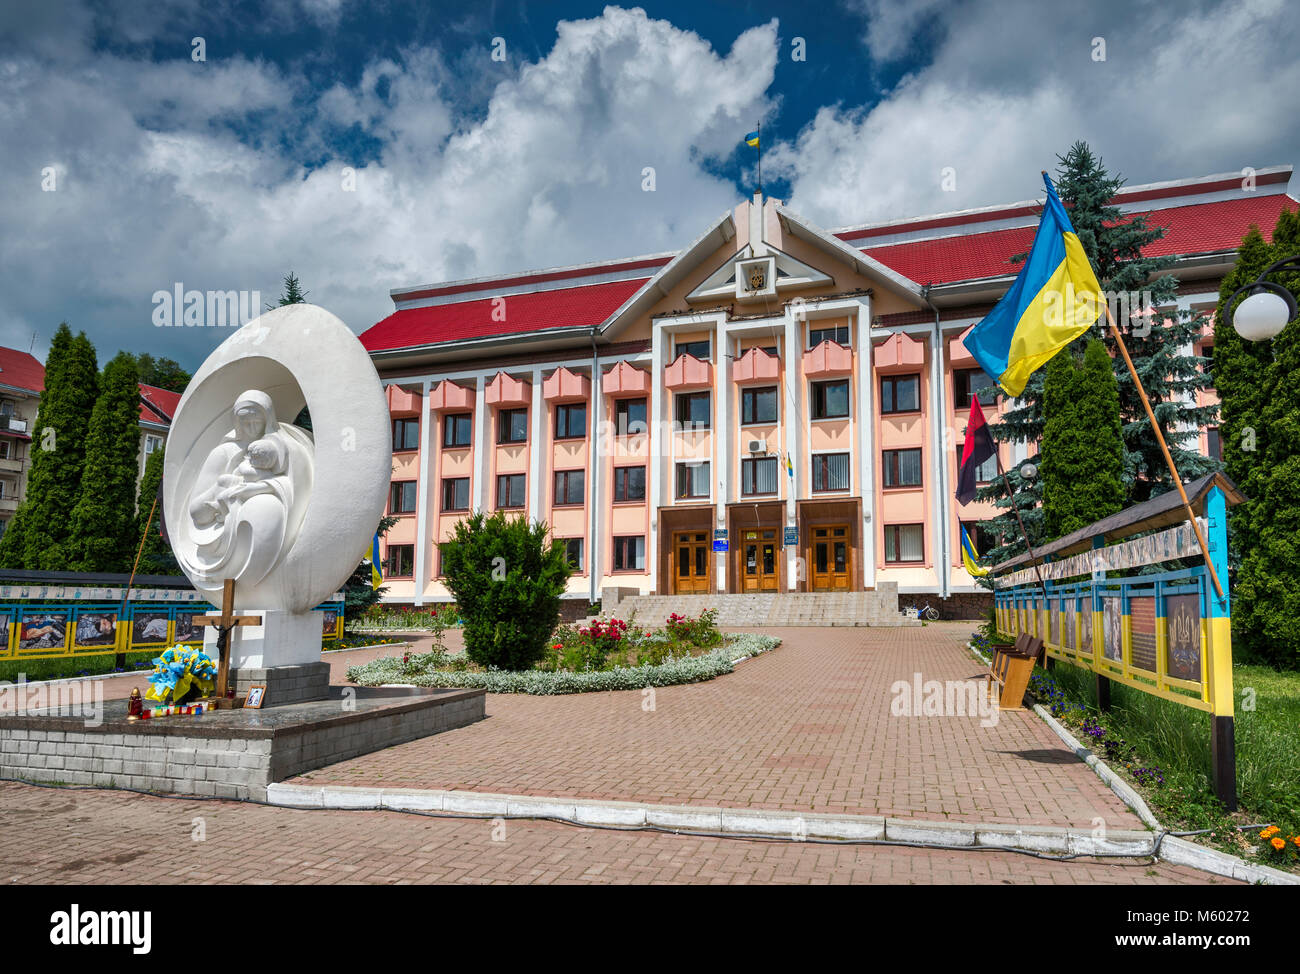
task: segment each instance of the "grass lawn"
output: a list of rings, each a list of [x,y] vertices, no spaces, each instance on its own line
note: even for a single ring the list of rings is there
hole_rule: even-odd
[[[1211,715],[1112,682],[1110,712],[1097,711],[1094,680],[1091,672],[1058,661],[1052,672],[1036,671],[1039,679],[1051,679],[1066,697],[1049,707],[1084,744],[1106,760],[1111,767],[1130,778],[1161,821],[1174,831],[1210,829],[1213,834],[1195,839],[1282,868],[1295,868],[1300,852],[1290,840],[1285,854],[1277,855],[1259,835],[1260,828],[1239,831],[1232,826],[1276,825],[1285,841],[1300,833],[1300,672],[1279,672],[1263,666],[1239,665],[1234,668],[1238,811],[1229,815],[1214,795],[1209,748]]]

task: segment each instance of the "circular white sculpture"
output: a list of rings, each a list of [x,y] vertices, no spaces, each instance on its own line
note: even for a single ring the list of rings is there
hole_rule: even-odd
[[[224,579],[235,579],[236,607],[305,612],[335,593],[365,555],[384,509],[391,477],[391,430],[387,404],[379,378],[363,346],[341,320],[316,305],[297,304],[275,309],[246,324],[215,349],[194,376],[180,401],[168,439],[164,469],[164,516],[176,558],[195,587],[219,605]],[[314,434],[289,424],[305,404],[309,408]]]

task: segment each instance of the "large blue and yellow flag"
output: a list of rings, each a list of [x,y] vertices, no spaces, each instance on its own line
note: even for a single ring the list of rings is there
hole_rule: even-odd
[[[964,340],[965,345],[987,373],[1010,395],[1017,396],[1023,391],[1029,375],[1091,326],[1103,309],[1101,289],[1091,265],[1047,174],[1043,176],[1048,194],[1035,240],[1024,267],[1005,295]]]
[[[757,130],[745,135],[744,142],[751,147],[759,147],[760,134]]]
[[[372,588],[376,589],[381,585],[383,577],[380,568],[381,560],[380,555],[379,536],[376,532],[372,544],[372,550],[370,558],[371,564],[371,576]]]
[[[968,573],[974,576],[987,576],[989,569],[978,566],[978,555],[964,525],[961,525],[961,534],[962,556],[964,566]]]

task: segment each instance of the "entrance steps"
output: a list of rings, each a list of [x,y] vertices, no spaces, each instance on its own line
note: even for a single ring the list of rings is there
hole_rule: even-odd
[[[611,589],[602,603],[601,617],[628,619],[634,615],[640,624],[659,625],[673,612],[694,618],[707,609],[717,609],[717,625],[726,627],[875,626],[920,626],[920,620],[906,617],[899,609],[896,584],[888,583],[875,590],[852,592],[719,594],[703,595],[632,595],[613,601]]]

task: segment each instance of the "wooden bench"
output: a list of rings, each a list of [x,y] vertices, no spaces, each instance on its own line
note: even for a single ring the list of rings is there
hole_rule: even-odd
[[[1022,633],[1013,646],[995,646],[988,678],[988,692],[992,695],[994,682],[999,686],[998,709],[1021,709],[1024,694],[1034,667],[1044,650],[1043,640]]]

